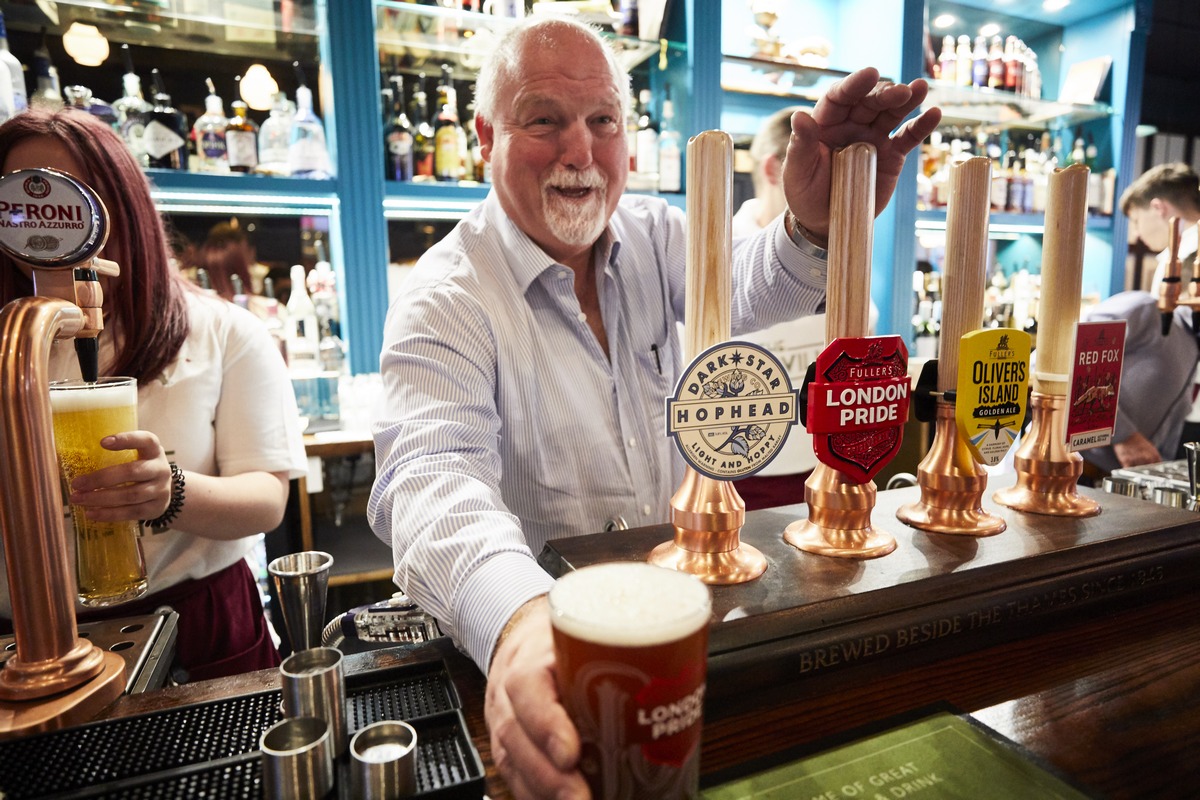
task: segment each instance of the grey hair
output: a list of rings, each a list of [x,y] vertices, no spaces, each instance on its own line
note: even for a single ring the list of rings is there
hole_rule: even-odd
[[[599,45],[611,69],[620,97],[622,110],[628,108],[631,96],[631,82],[629,73],[620,63],[613,48],[602,35],[599,28],[567,17],[555,16],[528,16],[514,27],[508,30],[486,57],[480,69],[475,86],[475,114],[490,122],[496,113],[496,97],[498,88],[507,80],[520,78],[520,58],[522,46],[528,37],[537,37],[536,41],[551,43],[557,34],[565,29],[572,29],[593,40]]]
[[[753,164],[752,180],[757,194],[761,194],[762,171],[760,167],[768,157],[773,155],[783,162],[792,131],[791,124],[791,117],[802,106],[789,106],[773,113],[764,121],[752,141],[749,151]]]

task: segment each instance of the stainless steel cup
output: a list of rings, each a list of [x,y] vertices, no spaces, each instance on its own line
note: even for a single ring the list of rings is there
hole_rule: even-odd
[[[1105,492],[1132,497],[1141,497],[1141,492],[1139,484],[1135,481],[1124,478],[1104,477],[1102,483],[1102,487]]]
[[[280,668],[282,691],[282,708],[285,718],[313,717],[326,721],[330,727],[330,746],[335,757],[344,753],[348,744],[346,694],[341,652],[333,648],[319,647],[293,654],[284,660]]]
[[[314,800],[325,797],[332,790],[334,782],[333,758],[328,724],[323,720],[312,717],[297,717],[282,720],[266,730],[260,740],[264,781],[264,796],[270,800]]]
[[[1152,494],[1154,502],[1162,505],[1174,508],[1188,508],[1189,495],[1185,490],[1174,487],[1161,486],[1154,488]]]
[[[279,599],[284,623],[294,651],[298,652],[320,645],[324,621],[330,569],[334,560],[330,554],[318,551],[306,551],[282,556],[271,561],[268,568]]]
[[[415,729],[407,723],[399,721],[380,721],[361,728],[350,741],[352,796],[358,800],[397,800],[415,795],[417,788],[416,770],[417,736]]]

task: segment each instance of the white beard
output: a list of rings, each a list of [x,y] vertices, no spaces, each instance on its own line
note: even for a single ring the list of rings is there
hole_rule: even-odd
[[[596,170],[579,173],[558,170],[543,183],[543,195],[545,199],[546,223],[553,235],[566,244],[580,247],[592,245],[599,237],[607,224],[605,203],[607,183],[603,175]],[[587,187],[593,190],[585,200],[572,200],[557,193],[550,187]]]

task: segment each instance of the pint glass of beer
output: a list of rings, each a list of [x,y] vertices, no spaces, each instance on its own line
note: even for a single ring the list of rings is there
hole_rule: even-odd
[[[596,800],[674,799],[698,797],[699,763],[711,597],[708,587],[692,575],[643,563],[616,562],[585,567],[559,578],[549,594],[560,698],[579,731],[582,743],[581,769]]]
[[[55,446],[62,476],[67,485],[77,476],[136,459],[135,450],[109,451],[99,444],[105,436],[137,430],[137,386],[134,378],[101,378],[98,382],[72,381],[53,382],[50,387]],[[86,606],[107,606],[129,601],[146,593],[147,575],[140,540],[140,522],[136,520],[116,522],[97,522],[88,519],[86,509],[71,505],[71,514],[74,527],[79,601]]]

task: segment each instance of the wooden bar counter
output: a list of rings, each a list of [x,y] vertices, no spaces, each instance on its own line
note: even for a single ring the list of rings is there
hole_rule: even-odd
[[[711,684],[704,725],[702,768],[705,782],[729,779],[732,771],[777,759],[788,759],[838,743],[849,731],[943,702],[971,715],[1028,749],[1089,793],[1107,798],[1194,797],[1200,789],[1200,761],[1194,753],[1200,738],[1200,597],[1193,581],[1166,582],[1157,592],[1125,592],[1117,602],[1083,607],[1079,613],[1044,616],[998,640],[980,640],[978,647],[960,642],[955,652],[927,646],[805,674],[786,684],[770,684],[759,694],[753,666],[744,670],[737,693]],[[494,800],[512,797],[494,771],[482,708],[485,681],[476,668],[445,639],[429,644],[371,651],[347,657],[348,672],[370,671],[412,662],[444,660],[462,698],[468,728],[486,766],[488,796]],[[277,688],[279,678],[274,670],[121,698],[103,714],[104,719]],[[1146,514],[1158,514],[1159,508],[1146,503]],[[1174,528],[1191,529],[1190,517],[1185,520]]]

